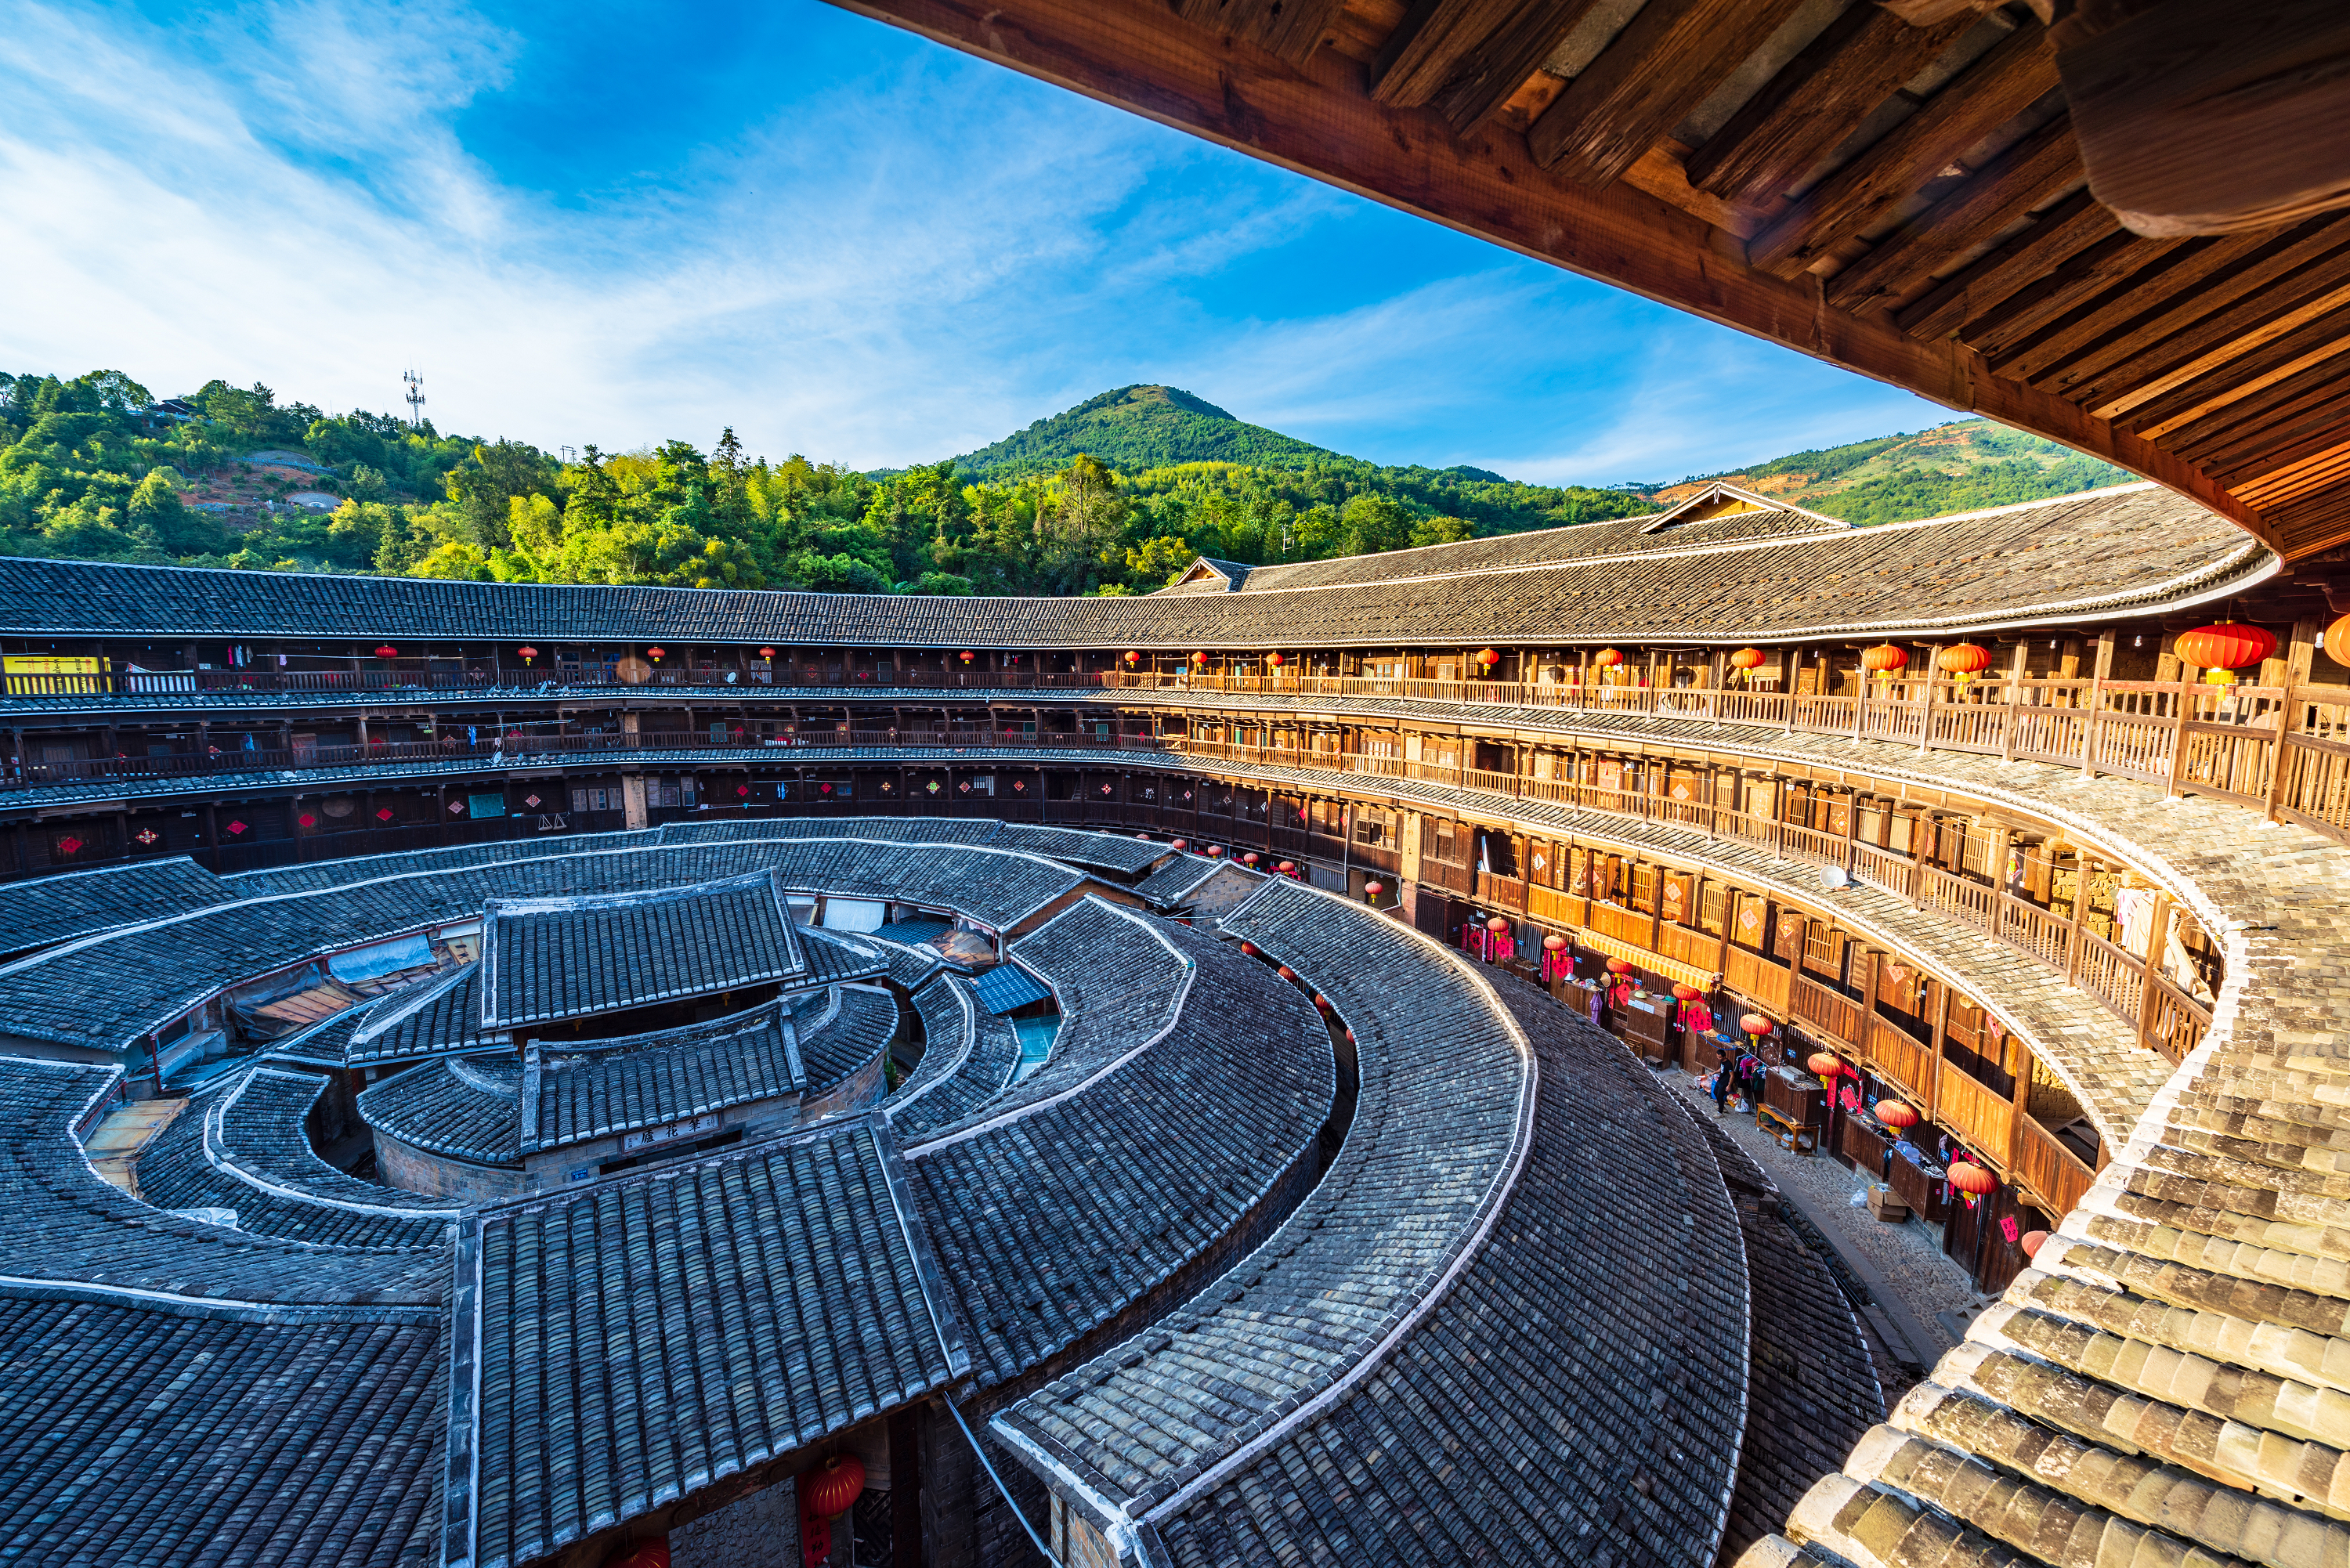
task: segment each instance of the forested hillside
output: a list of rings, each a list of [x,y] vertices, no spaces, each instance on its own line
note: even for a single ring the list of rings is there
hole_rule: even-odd
[[[976,454],[874,475],[801,457],[752,457],[727,430],[707,452],[682,440],[621,455],[588,449],[569,463],[521,441],[448,436],[380,412],[337,414],[219,380],[162,403],[120,370],[76,377],[0,375],[0,554],[277,570],[380,573],[486,580],[1007,595],[1148,593],[1201,555],[1253,564],[1316,559],[1642,514],[1674,498],[1674,486],[1653,492],[1520,484],[1475,468],[1378,467],[1246,423],[1190,394],[1155,386],[1108,392]],[[1981,421],[1783,459],[1731,478],[1860,523],[1887,521],[2111,483],[2120,472]]]
[[[2117,467],[1988,420],[1974,419],[1819,451],[1798,452],[1737,472],[1706,476],[1648,493],[1667,504],[1705,482],[1720,479],[1861,525],[1911,520],[2073,493],[2131,481],[2137,477]]]

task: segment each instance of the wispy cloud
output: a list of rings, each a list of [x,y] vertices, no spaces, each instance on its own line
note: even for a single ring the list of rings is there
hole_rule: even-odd
[[[1907,399],[805,0],[775,21],[788,45],[680,123],[651,167],[583,154],[572,169],[524,168],[482,130],[485,118],[550,115],[544,143],[591,139],[610,116],[650,116],[659,84],[572,76],[547,40],[599,26],[625,27],[630,65],[710,51],[702,15],[497,16],[452,2],[250,4],[162,21],[131,11],[0,0],[12,47],[0,57],[1,245],[15,307],[0,316],[0,366],[65,372],[116,365],[172,393],[217,375],[332,407],[395,405],[401,368],[421,366],[442,428],[619,449],[675,435],[705,442],[730,423],[754,450],[890,465],[962,452],[1110,385],[1170,379],[1259,421],[1381,461],[1471,462],[1529,478],[1599,480],[1722,466],[1800,442],[1874,433]]]

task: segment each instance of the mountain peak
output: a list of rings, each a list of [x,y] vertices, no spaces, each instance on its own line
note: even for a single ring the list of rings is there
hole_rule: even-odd
[[[1081,452],[1128,473],[1194,462],[1227,462],[1288,469],[1336,459],[1340,454],[1241,420],[1223,409],[1179,388],[1137,384],[1102,392],[1060,413],[1037,421],[1009,437],[956,459],[957,468],[974,477],[1001,481],[1058,471]]]

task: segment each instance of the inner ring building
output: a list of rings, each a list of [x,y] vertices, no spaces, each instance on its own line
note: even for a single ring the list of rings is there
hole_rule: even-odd
[[[2257,537],[2172,491],[2147,484],[1865,531],[1721,484],[1658,516],[1271,568],[1207,560],[1146,597],[1031,600],[517,586],[0,562],[0,649],[65,672],[8,676],[0,820],[0,1106],[9,1198],[0,1227],[0,1532],[25,1556],[92,1563],[2337,1563],[2350,1559],[2350,1245],[2334,1148],[2350,680],[2326,593]],[[1996,1304],[1933,1365],[1906,1366],[1770,1176],[1668,1081],[1744,1055],[1774,1126],[1900,1195]]]

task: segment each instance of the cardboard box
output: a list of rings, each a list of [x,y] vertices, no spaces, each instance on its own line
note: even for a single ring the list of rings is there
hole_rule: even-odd
[[[1896,1223],[1905,1221],[1911,1212],[1903,1199],[1888,1186],[1876,1182],[1866,1189],[1867,1207],[1873,1217],[1882,1222]]]

